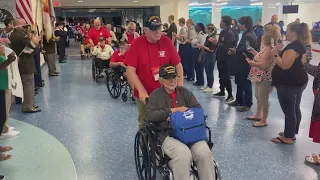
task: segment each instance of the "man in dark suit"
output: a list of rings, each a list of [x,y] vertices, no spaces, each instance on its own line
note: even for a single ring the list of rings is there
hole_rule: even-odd
[[[55,37],[59,37],[59,40],[57,42],[57,50],[59,54],[59,63],[65,63],[66,61],[66,56],[65,52],[66,48],[66,43],[67,35],[64,30],[64,24],[63,22],[60,22],[56,23],[56,28],[54,33],[55,35]]]
[[[11,42],[10,47],[17,55],[19,60],[19,69],[23,86],[23,92],[24,98],[22,111],[25,113],[33,113],[41,111],[39,107],[35,104],[35,93],[34,74],[36,71],[34,59],[34,50],[39,44],[41,37],[39,36],[32,36],[28,31],[30,25],[27,25],[25,20],[21,18],[14,19],[14,30],[11,34],[9,38]]]
[[[221,18],[220,27],[222,30],[219,36],[218,42],[214,42],[212,43],[217,43],[217,63],[219,74],[220,92],[217,93],[212,96],[217,97],[225,97],[225,91],[226,89],[228,93],[228,97],[225,100],[226,104],[234,100],[233,96],[232,95],[232,87],[229,74],[230,64],[230,58],[228,54],[229,49],[233,47],[234,47],[235,39],[234,35],[231,30],[231,24],[232,20],[230,16],[224,16],[222,17]]]
[[[173,35],[171,34],[173,33],[177,33],[177,27],[174,21],[174,16],[172,15],[170,15],[168,19],[168,21],[170,24],[170,25],[167,31],[167,35],[173,42],[175,46],[177,45],[177,41]]]
[[[237,91],[236,100],[229,104],[229,105],[233,106],[237,106],[241,107],[237,110],[241,112],[249,111],[252,105],[252,85],[250,80],[248,80],[248,75],[250,71],[251,67],[248,63],[245,56],[247,56],[251,59],[253,59],[253,55],[247,52],[252,48],[256,48],[257,38],[253,30],[253,22],[251,16],[244,16],[239,19],[239,24],[240,30],[244,31],[241,40],[236,48],[231,48],[229,52],[230,55],[236,55],[236,68],[237,66],[235,77],[235,82],[237,85]]]

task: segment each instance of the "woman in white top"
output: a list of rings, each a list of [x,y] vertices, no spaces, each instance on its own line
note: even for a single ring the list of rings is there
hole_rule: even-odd
[[[96,64],[99,70],[100,74],[100,78],[103,78],[103,66],[105,66],[109,67],[110,60],[112,55],[114,52],[114,51],[111,46],[105,43],[105,39],[102,37],[100,37],[99,40],[99,44],[93,48],[92,55],[96,56],[95,61]]]
[[[192,84],[196,86],[203,86],[204,84],[204,77],[203,72],[204,74],[204,63],[200,47],[205,43],[207,35],[205,32],[205,27],[203,23],[197,23],[196,27],[195,25],[196,36],[192,41],[193,50],[194,56],[195,67],[196,75],[196,82]]]

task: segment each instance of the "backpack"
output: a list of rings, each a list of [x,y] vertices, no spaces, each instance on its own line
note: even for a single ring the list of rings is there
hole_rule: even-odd
[[[172,133],[173,137],[179,140],[183,143],[187,145],[195,143],[199,141],[206,140],[207,140],[206,127],[205,118],[204,113],[202,108],[191,108],[184,112],[178,112],[180,111],[171,114],[171,119],[170,121],[172,129]]]

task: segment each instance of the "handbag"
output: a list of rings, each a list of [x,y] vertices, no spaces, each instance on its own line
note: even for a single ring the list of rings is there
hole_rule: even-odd
[[[207,140],[206,127],[205,118],[204,113],[202,108],[191,108],[184,112],[176,112],[171,114],[171,119],[170,121],[172,129],[172,136],[187,145],[195,143],[199,141],[206,140]]]
[[[315,97],[313,108],[313,114],[320,115],[320,88],[318,88],[316,92]]]

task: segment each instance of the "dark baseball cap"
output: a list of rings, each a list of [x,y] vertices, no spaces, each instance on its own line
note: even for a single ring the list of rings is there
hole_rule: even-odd
[[[178,76],[177,74],[177,70],[176,70],[175,66],[174,66],[170,64],[166,64],[162,66],[161,66],[159,70],[159,77],[166,79],[174,78]]]
[[[157,16],[151,16],[151,17],[146,20],[148,21],[146,21],[144,26],[148,28],[153,31],[157,30],[158,29],[162,26],[161,18]]]
[[[99,41],[101,41],[105,40],[103,36],[100,36],[99,39]]]
[[[128,41],[124,38],[120,40],[119,43],[120,44],[128,44]]]

